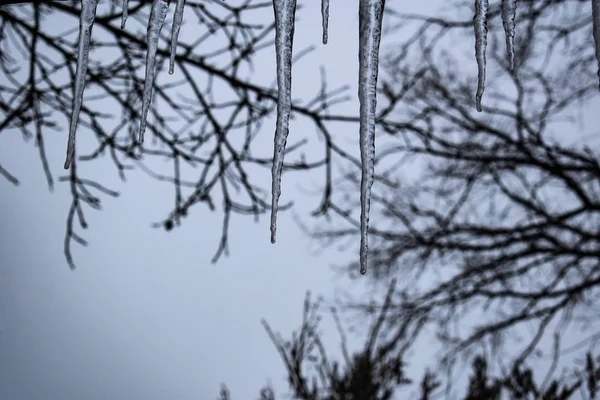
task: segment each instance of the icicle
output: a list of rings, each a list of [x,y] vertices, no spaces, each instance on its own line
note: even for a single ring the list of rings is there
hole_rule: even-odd
[[[360,272],[365,275],[367,269],[368,230],[370,207],[371,189],[374,179],[375,139],[376,92],[378,73],[379,50],[381,37],[382,24],[385,0],[360,0],[359,7],[359,88],[358,93],[360,104],[360,146],[362,169],[361,189],[360,193],[361,203],[361,219]]]
[[[128,15],[128,0],[122,0],[122,12],[121,29],[124,29]]]
[[[482,107],[481,103],[485,85],[486,69],[486,58],[487,36],[487,12],[489,4],[489,0],[475,0],[475,15],[473,19],[474,23],[475,39],[475,50],[478,69],[478,85],[476,95],[476,107],[478,112],[482,112]]]
[[[592,23],[593,31],[593,35],[595,43],[595,52],[598,63],[598,75],[600,79],[600,0],[592,0],[592,9],[593,25]],[[600,82],[599,84],[599,90],[600,88]]]
[[[171,43],[170,55],[169,74],[173,74],[174,70],[175,57],[176,55],[178,38],[180,29],[182,24],[184,8],[185,4],[185,0],[177,0],[176,7],[174,13],[172,28]]]
[[[321,0],[322,2],[321,6],[322,22],[322,40],[323,44],[327,44],[328,40],[328,30],[329,8],[329,0]]]
[[[272,243],[276,243],[276,224],[279,198],[281,193],[281,179],[285,150],[289,128],[289,120],[291,109],[292,54],[296,7],[296,0],[273,0],[275,19],[275,33],[277,73],[278,92],[276,129],[274,141],[274,156],[272,170],[272,197],[271,220],[270,226]]]
[[[71,165],[74,154],[75,138],[79,115],[82,104],[89,55],[91,36],[91,32],[95,17],[97,5],[99,0],[81,0],[80,27],[78,49],[78,56],[76,68],[75,86],[72,113],[71,117],[68,142],[66,158],[64,168],[68,169]]]
[[[509,65],[510,69],[514,69],[514,48],[515,26],[515,20],[517,0],[502,0],[502,18],[504,30],[505,30],[506,44],[509,61]]]
[[[147,30],[147,43],[146,74],[143,92],[143,100],[139,139],[139,143],[143,142],[146,125],[147,116],[151,101],[152,91],[155,75],[155,65],[156,55],[158,48],[158,42],[161,30],[168,11],[170,0],[153,0]]]

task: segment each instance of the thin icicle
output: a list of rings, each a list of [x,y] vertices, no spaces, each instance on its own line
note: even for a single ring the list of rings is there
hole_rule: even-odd
[[[172,27],[171,44],[170,55],[169,74],[173,74],[174,70],[174,66],[177,49],[178,38],[182,23],[185,3],[185,0],[177,0],[176,6],[175,8]]]
[[[147,46],[146,69],[146,73],[143,92],[143,100],[139,139],[140,144],[144,139],[144,133],[146,128],[147,116],[151,102],[152,92],[155,76],[155,67],[156,55],[158,48],[158,42],[161,30],[165,20],[169,6],[170,0],[153,0],[147,30]]]
[[[386,0],[360,0],[359,5],[359,88],[358,93],[360,104],[360,148],[362,168],[362,174],[360,195],[361,203],[361,215],[360,219],[361,225],[360,265],[360,273],[365,274],[367,270],[368,230],[370,207],[371,189],[374,179],[375,140],[376,94],[378,72],[379,50],[381,37],[383,14]]]
[[[81,0],[80,27],[78,49],[78,56],[76,68],[75,84],[73,104],[69,133],[66,157],[64,168],[69,169],[74,155],[75,139],[80,110],[82,105],[85,82],[89,56],[91,36],[91,32],[95,17],[97,5],[99,0]]]
[[[121,14],[121,29],[125,29],[125,22],[127,22],[127,14],[129,11],[129,0],[123,0],[123,3],[121,3],[121,6],[123,14]]]
[[[329,8],[329,0],[320,0],[322,1],[321,5],[322,23],[322,42],[323,44],[327,44],[328,40],[328,30]]]
[[[505,32],[507,52],[509,60],[509,66],[511,70],[514,69],[514,48],[515,26],[515,20],[517,0],[502,0],[502,17],[503,25]]]
[[[482,112],[482,106],[481,102],[484,91],[486,74],[486,58],[487,36],[487,12],[489,4],[489,0],[475,0],[475,15],[473,19],[474,23],[475,39],[475,51],[478,70],[478,85],[476,95],[476,107],[478,112]]]
[[[274,154],[272,170],[272,200],[270,230],[271,230],[271,243],[276,243],[276,226],[278,206],[278,201],[281,194],[281,178],[287,138],[289,131],[289,122],[291,107],[292,54],[296,6],[296,0],[273,0],[275,19],[275,35],[278,91],[276,131],[274,141]]]
[[[595,52],[598,63],[598,75],[600,79],[600,0],[592,0],[593,33],[595,44]],[[600,81],[599,83],[599,90],[600,88]]]

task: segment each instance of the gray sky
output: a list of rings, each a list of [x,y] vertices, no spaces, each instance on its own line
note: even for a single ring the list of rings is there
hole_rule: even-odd
[[[103,198],[104,211],[86,213],[90,228],[83,235],[90,243],[88,248],[73,247],[78,270],[70,272],[63,257],[65,220],[70,202],[67,185],[58,184],[53,194],[48,192],[35,147],[23,141],[17,131],[2,135],[0,155],[4,167],[16,174],[22,183],[17,188],[0,178],[0,380],[0,398],[15,400],[44,399],[205,399],[217,396],[220,382],[226,382],[235,399],[254,398],[269,379],[280,394],[286,387],[283,365],[259,321],[265,317],[285,337],[300,324],[305,291],[330,296],[336,286],[349,286],[335,278],[328,266],[341,255],[332,250],[316,256],[309,239],[299,231],[290,213],[280,213],[277,245],[269,243],[268,216],[255,223],[252,218],[236,216],[232,220],[230,240],[231,257],[210,264],[220,236],[221,214],[194,210],[181,227],[168,233],[150,228],[172,204],[172,190],[140,173],[129,174],[126,184],[114,179],[114,171],[104,172],[105,163],[97,163],[93,174],[121,193],[119,199]],[[299,11],[296,30],[295,51],[315,44],[318,50],[294,67],[294,98],[312,98],[319,85],[319,65],[327,66],[330,88],[351,83],[356,94],[357,52],[357,1],[331,3],[329,45],[320,45],[321,25],[319,5]],[[319,197],[302,195],[298,188],[313,189],[322,182],[322,174],[284,175],[282,203],[296,198],[296,212],[304,218],[318,205]],[[61,176],[67,136],[66,124],[63,130],[46,134],[48,157],[55,176]],[[275,68],[274,51],[265,51],[257,62],[257,80],[271,83]],[[353,153],[358,154],[358,126],[346,127]],[[271,153],[274,124],[265,126],[261,139]],[[302,129],[315,129],[293,121],[290,139],[307,136]],[[193,23],[182,28],[183,38],[193,34]],[[85,130],[79,127],[78,145],[85,145]],[[330,333],[332,350],[337,351],[337,335]],[[346,112],[357,113],[356,101]],[[269,177],[266,173],[263,187],[269,188]],[[164,29],[170,29],[170,13]]]
[[[113,171],[105,172],[106,163],[96,163],[92,173],[122,195],[117,199],[103,198],[104,210],[86,213],[90,228],[83,235],[91,243],[88,248],[73,247],[78,270],[70,272],[63,257],[65,220],[70,202],[67,185],[58,184],[53,194],[48,192],[36,148],[14,131],[1,136],[0,157],[4,166],[22,181],[18,188],[0,178],[0,398],[13,400],[194,399],[215,399],[221,382],[227,383],[235,399],[256,398],[259,388],[270,381],[281,395],[287,386],[282,362],[259,321],[264,318],[286,338],[299,325],[306,290],[331,297],[336,287],[359,292],[365,288],[335,276],[328,266],[358,256],[358,240],[352,253],[339,254],[334,248],[315,255],[315,245],[298,229],[289,211],[279,214],[277,245],[269,242],[268,215],[255,224],[251,217],[233,216],[229,236],[231,254],[214,265],[210,263],[220,237],[221,215],[196,208],[180,227],[168,233],[150,227],[173,204],[172,190],[139,172],[128,175],[126,184],[115,179]],[[311,99],[319,85],[319,65],[326,66],[330,88],[350,84],[356,94],[357,54],[357,1],[331,2],[329,45],[320,46],[321,24],[319,4],[310,4],[298,13],[294,50],[298,51],[314,44],[318,50],[294,66],[293,98]],[[281,204],[295,198],[295,212],[304,219],[318,204],[319,198],[302,194],[323,182],[321,174],[284,174]],[[61,176],[67,136],[66,126],[61,132],[46,134],[49,161],[56,176]],[[273,81],[275,67],[274,50],[262,52],[256,62],[256,80],[264,84]],[[387,6],[430,15],[440,2],[406,2],[387,0]],[[337,128],[337,137],[358,155],[358,126],[347,126]],[[314,126],[293,120],[290,133],[290,142],[311,135]],[[265,126],[259,139],[271,153],[274,122]],[[338,351],[336,330],[326,331],[327,343],[334,354]],[[412,370],[420,374],[427,360],[411,360]],[[183,38],[193,34],[194,21],[181,30]],[[79,128],[78,145],[85,145],[85,129]],[[357,113],[357,102],[353,102],[344,113]],[[268,189],[270,176],[265,172],[263,186]],[[466,65],[476,74],[472,60]],[[170,29],[170,15],[164,29]]]

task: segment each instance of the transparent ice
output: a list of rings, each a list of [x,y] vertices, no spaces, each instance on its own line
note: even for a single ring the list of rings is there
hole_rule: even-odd
[[[80,27],[78,46],[78,57],[77,61],[73,105],[69,133],[66,160],[64,166],[65,170],[69,168],[73,160],[75,144],[75,139],[80,110],[82,105],[83,95],[85,87],[86,73],[88,64],[91,38],[91,32],[95,17],[97,8],[98,0],[81,0]]]
[[[378,72],[379,51],[385,0],[360,0],[359,7],[359,88],[358,93],[360,105],[360,135],[359,133],[362,172],[360,196],[361,200],[361,215],[360,219],[361,231],[360,260],[360,274],[365,274],[367,270],[368,230],[370,207],[371,189],[374,179],[375,135],[376,103],[377,105],[376,92]]]
[[[121,29],[124,29],[128,15],[128,0],[122,0],[122,14],[121,25]]]
[[[173,74],[174,70],[174,66],[177,49],[178,38],[182,23],[185,3],[185,0],[177,0],[173,18],[171,40],[170,58],[169,69],[169,74]]]
[[[489,0],[475,0],[475,15],[473,19],[474,23],[475,39],[475,51],[478,70],[478,82],[476,96],[476,107],[478,112],[482,112],[482,97],[484,92],[486,73],[486,58],[487,36],[487,13],[489,4]]]
[[[598,75],[600,79],[600,0],[592,0],[592,7],[593,35],[595,43],[595,52],[598,63]],[[599,90],[600,88],[600,81],[599,83]]]
[[[385,0],[359,0],[359,59],[360,147],[362,168],[361,191],[361,245],[360,252],[361,274],[367,271],[368,230],[371,190],[374,179],[376,93],[380,40]],[[278,96],[277,103],[277,118],[274,142],[274,155],[272,173],[271,241],[275,244],[278,203],[281,192],[281,177],[288,133],[291,108],[292,51],[296,8],[296,0],[273,0],[275,19]],[[91,38],[91,32],[99,0],[81,0],[80,26],[73,106],[70,124],[65,170],[69,168],[73,161],[76,131],[83,98]],[[146,75],[143,93],[139,141],[143,140],[155,76],[155,64],[159,38],[171,0],[153,0],[147,31],[147,42]],[[481,113],[486,74],[487,16],[490,0],[475,0],[475,15],[473,19],[475,35],[475,52],[478,69],[478,84],[476,96],[476,108]],[[507,51],[510,68],[514,68],[515,58],[514,44],[516,7],[517,0],[502,0],[502,21],[505,33]],[[172,26],[169,68],[169,73],[173,74],[179,32],[182,24],[185,0],[177,0]],[[593,29],[596,57],[598,61],[598,75],[600,79],[600,0],[591,0],[592,6]],[[321,0],[322,28],[322,40],[325,45],[328,39],[329,0]],[[122,11],[121,28],[125,28],[128,12],[128,0],[122,0]]]
[[[289,131],[289,121],[291,109],[292,54],[296,6],[296,0],[273,0],[275,19],[275,33],[277,81],[278,85],[277,113],[276,128],[274,140],[274,156],[272,170],[272,200],[270,230],[271,230],[271,243],[276,243],[276,228],[278,205],[278,201],[281,194],[281,178],[286,144]]]
[[[329,8],[329,0],[320,0],[322,1],[321,5],[322,23],[322,42],[323,44],[327,44],[328,40],[328,30]]]
[[[502,18],[504,30],[505,30],[506,44],[509,61],[509,65],[510,69],[514,69],[514,48],[515,26],[515,20],[516,8],[517,0],[502,0]]]
[[[146,128],[147,116],[150,106],[155,75],[155,64],[158,47],[158,42],[160,35],[168,10],[170,0],[153,0],[147,30],[147,46],[146,69],[146,73],[143,92],[142,105],[142,111],[139,136],[139,142],[143,142],[144,138],[144,133]]]

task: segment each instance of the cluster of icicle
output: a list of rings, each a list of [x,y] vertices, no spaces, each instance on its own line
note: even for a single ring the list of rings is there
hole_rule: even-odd
[[[73,108],[70,125],[67,153],[64,168],[68,169],[72,163],[74,152],[76,130],[83,98],[90,46],[92,28],[94,21],[99,0],[81,0],[80,28],[79,37]],[[142,116],[138,141],[143,142],[147,116],[151,100],[155,73],[155,63],[158,46],[158,42],[171,0],[152,0],[151,10],[147,30],[147,42],[146,75],[144,84],[142,104]],[[173,21],[169,73],[173,74],[179,32],[182,24],[185,0],[176,0],[176,6]],[[122,14],[121,29],[125,28],[128,12],[128,0],[122,0]]]
[[[359,137],[362,168],[360,229],[361,233],[360,256],[360,272],[365,275],[367,268],[368,230],[371,190],[374,179],[376,96],[378,69],[378,60],[385,0],[359,0],[359,84],[360,120]],[[291,110],[292,53],[297,0],[273,0],[275,20],[276,65],[278,89],[277,110],[272,177],[271,242],[275,244],[278,203],[281,192],[281,178]],[[64,168],[68,169],[73,159],[77,124],[82,102],[89,54],[91,31],[99,0],[81,0],[80,27],[74,101],[69,133],[67,156]],[[152,0],[151,10],[147,31],[146,75],[143,93],[139,141],[143,141],[147,116],[151,100],[155,73],[155,62],[160,34],[171,0]],[[475,53],[478,69],[478,80],[476,96],[476,109],[481,113],[486,71],[487,24],[488,0],[475,0],[475,15],[473,19],[475,35]],[[510,69],[514,68],[514,48],[516,0],[502,0],[502,17]],[[169,73],[173,74],[178,37],[182,22],[185,0],[176,0],[172,29],[171,40]],[[593,32],[600,76],[600,0],[592,0]],[[322,26],[322,43],[327,44],[328,36],[329,0],[321,0]],[[122,19],[121,28],[124,29],[127,16],[128,0],[122,0]]]

